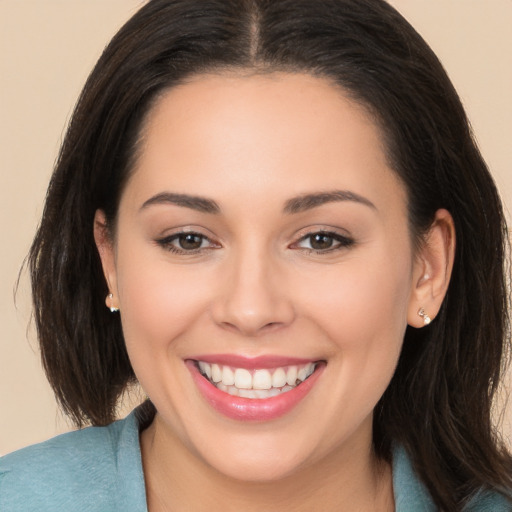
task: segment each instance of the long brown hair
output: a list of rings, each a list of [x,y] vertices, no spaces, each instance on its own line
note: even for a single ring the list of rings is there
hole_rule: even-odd
[[[411,235],[419,245],[438,208],[447,208],[454,218],[457,241],[455,264],[447,296],[434,323],[420,331],[408,327],[396,373],[374,412],[374,444],[377,455],[389,460],[393,443],[404,445],[437,505],[444,510],[460,510],[478,490],[493,489],[503,493],[512,488],[512,461],[491,423],[491,404],[501,378],[509,344],[506,262],[506,227],[496,187],[474,141],[461,102],[436,56],[411,26],[384,0],[150,0],[112,39],[86,83],[69,126],[51,182],[42,221],[29,254],[34,306],[44,366],[60,404],[77,424],[103,425],[113,421],[118,398],[134,376],[125,348],[119,317],[111,316],[103,304],[107,291],[92,233],[94,213],[99,207],[105,211],[109,225],[114,227],[119,199],[136,157],[137,141],[142,121],[158,95],[193,74],[236,68],[264,73],[281,70],[308,73],[330,79],[366,108],[379,124],[392,166],[407,188]]]

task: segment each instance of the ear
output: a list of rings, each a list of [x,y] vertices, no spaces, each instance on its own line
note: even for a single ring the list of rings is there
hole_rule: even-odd
[[[416,256],[413,272],[412,288],[408,311],[408,324],[414,327],[424,327],[426,314],[432,321],[438,313],[448,288],[452,271],[456,244],[454,223],[451,215],[446,209],[441,209],[436,212],[434,220]],[[418,314],[423,308],[424,315]]]
[[[104,275],[106,280],[110,295],[106,297],[105,301],[108,308],[119,308],[119,302],[117,286],[115,250],[113,241],[107,225],[105,213],[101,210],[97,210],[94,219],[94,237],[101,261]]]

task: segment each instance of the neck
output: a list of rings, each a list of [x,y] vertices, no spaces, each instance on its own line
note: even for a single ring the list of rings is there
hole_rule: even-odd
[[[387,463],[377,460],[371,449],[371,443],[363,450],[358,447],[347,450],[343,448],[327,457],[278,480],[266,481],[241,481],[222,474],[186,447],[173,433],[168,431],[157,414],[154,421],[141,435],[141,447],[149,512],[182,511],[192,512],[208,510],[212,512],[228,512],[242,510],[249,512],[293,510],[297,512],[316,510],[339,512],[394,511],[391,469]]]

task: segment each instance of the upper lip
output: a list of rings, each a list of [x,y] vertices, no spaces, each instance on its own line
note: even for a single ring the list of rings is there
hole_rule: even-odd
[[[212,364],[218,364],[251,370],[260,369],[266,369],[296,365],[301,365],[319,361],[319,359],[300,358],[277,355],[265,355],[254,357],[250,357],[233,354],[206,354],[204,355],[198,355],[187,359],[206,362]]]

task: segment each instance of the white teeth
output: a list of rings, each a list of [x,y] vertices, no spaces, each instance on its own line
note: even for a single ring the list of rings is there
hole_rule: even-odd
[[[307,379],[314,371],[315,367],[314,363],[309,363],[309,364],[299,369],[297,373],[297,379],[301,381],[303,381]],[[292,385],[289,378],[288,378],[287,383],[290,385]]]
[[[222,383],[219,383],[218,388],[227,393],[231,395],[245,398],[256,399],[263,399],[273,397],[285,392],[289,391],[294,388],[290,386],[286,386],[282,388],[272,388],[268,390],[258,390],[254,389],[250,390],[244,389],[239,389],[234,386],[223,386]],[[222,389],[219,385],[224,387]]]
[[[292,386],[296,384],[297,378],[297,367],[295,366],[290,366],[288,369],[286,376],[286,381],[288,385]]]
[[[211,377],[211,365],[208,363],[203,362],[199,362],[199,366],[203,373],[210,379]]]
[[[280,392],[280,390],[277,390],[273,388],[269,390],[256,390],[255,388],[254,392],[257,398],[261,399],[268,398],[271,396],[272,396],[271,393],[273,391],[278,391],[278,395]]]
[[[253,399],[255,398],[259,398],[257,395],[255,390],[251,389],[242,389],[240,390],[239,391],[239,396],[245,398],[249,398]]]
[[[222,376],[222,383],[227,386],[229,386],[234,385],[235,381],[234,376],[234,374],[230,367],[226,366],[223,367]]]
[[[256,396],[256,398],[263,399],[268,398],[279,395],[281,392],[281,390],[276,388],[272,388],[268,390],[255,390],[253,391]]]
[[[286,374],[283,368],[277,368],[272,376],[272,386],[270,387],[278,388],[283,387],[287,382],[286,378]]]
[[[269,369],[260,369],[252,371],[242,368],[233,369],[232,367],[198,361],[198,366],[202,373],[220,390],[235,396],[240,396],[246,398],[268,398],[289,391],[301,382],[307,379],[314,371],[316,366],[315,363],[310,363],[300,366],[278,367],[273,370]]]
[[[211,377],[213,382],[218,383],[222,381],[222,370],[219,365],[215,364],[212,364],[211,369]]]
[[[235,380],[234,385],[239,389],[252,389],[252,378],[251,374],[248,370],[241,368],[236,369],[234,374]]]
[[[252,378],[253,382],[252,383],[252,388],[259,390],[267,390],[273,387],[282,387],[273,385],[273,378],[268,370],[256,370]]]

